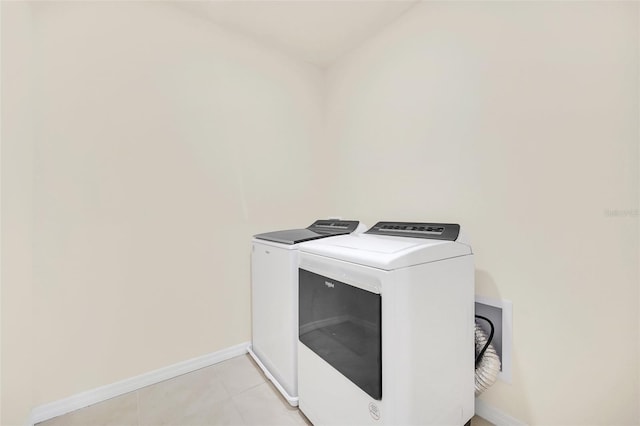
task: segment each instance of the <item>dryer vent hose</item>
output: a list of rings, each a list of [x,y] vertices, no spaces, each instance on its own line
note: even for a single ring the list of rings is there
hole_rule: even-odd
[[[490,342],[493,336],[493,324],[487,319],[492,329],[491,336],[487,336],[486,332],[476,322],[475,327],[475,346],[476,356],[475,379],[475,396],[479,395],[495,383],[497,376],[500,371],[501,364],[500,359],[494,348]],[[477,318],[485,319],[483,316]]]

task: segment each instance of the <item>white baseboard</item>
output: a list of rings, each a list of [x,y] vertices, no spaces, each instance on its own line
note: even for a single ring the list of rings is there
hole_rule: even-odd
[[[181,362],[124,380],[87,391],[56,401],[38,406],[32,410],[30,424],[33,425],[87,406],[98,403],[147,386],[218,363],[243,354],[247,353],[247,348],[250,342],[245,342],[202,356]]]
[[[476,398],[475,401],[475,414],[496,426],[527,426],[527,424],[518,419],[517,419],[485,402]]]

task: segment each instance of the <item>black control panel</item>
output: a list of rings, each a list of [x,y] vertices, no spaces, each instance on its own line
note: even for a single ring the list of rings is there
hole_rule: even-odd
[[[321,234],[328,233],[341,233],[350,233],[356,230],[360,221],[336,220],[317,220],[311,225],[307,229]]]
[[[461,227],[457,224],[433,223],[411,222],[379,222],[364,233],[372,234],[419,238],[444,240],[455,241],[458,237]]]

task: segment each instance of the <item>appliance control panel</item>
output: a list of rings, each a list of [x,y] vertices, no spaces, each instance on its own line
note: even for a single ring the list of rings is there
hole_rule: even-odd
[[[364,233],[372,234],[419,238],[444,240],[455,241],[458,237],[461,227],[457,224],[434,223],[412,222],[379,222]]]
[[[350,233],[356,230],[359,224],[359,221],[337,220],[317,220],[311,225],[307,229],[315,232],[322,233]]]

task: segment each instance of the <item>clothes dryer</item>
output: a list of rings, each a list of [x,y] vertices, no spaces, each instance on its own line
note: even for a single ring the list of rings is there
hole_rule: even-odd
[[[457,224],[389,222],[380,222],[365,233],[309,242],[301,247],[299,274],[299,308],[298,377],[300,410],[316,425],[465,425],[474,414],[474,268],[472,249]]]

